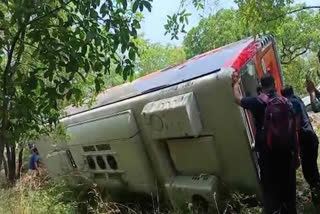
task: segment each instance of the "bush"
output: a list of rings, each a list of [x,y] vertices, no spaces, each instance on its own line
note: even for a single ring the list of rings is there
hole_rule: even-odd
[[[70,200],[68,201],[64,200],[67,192],[63,191],[64,187],[64,184],[59,184],[47,183],[45,187],[43,187],[36,189],[29,186],[25,186],[19,182],[14,188],[0,189],[0,213],[9,214],[29,214],[34,213],[45,214],[49,214],[53,213],[57,214],[76,213],[77,202]]]

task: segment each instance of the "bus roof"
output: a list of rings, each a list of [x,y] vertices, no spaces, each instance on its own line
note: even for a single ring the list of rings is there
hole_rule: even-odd
[[[69,106],[66,110],[68,116],[70,116],[85,111],[134,97],[147,93],[168,87],[206,75],[220,71],[223,68],[231,67],[239,71],[243,65],[254,56],[259,47],[263,46],[265,41],[248,38],[217,49],[212,50],[194,57],[179,65],[167,68],[163,70],[157,71],[142,77],[132,82],[117,86],[106,90],[98,95],[96,103],[89,109],[87,106],[79,107],[75,107]],[[267,42],[270,42],[270,37],[268,37]]]

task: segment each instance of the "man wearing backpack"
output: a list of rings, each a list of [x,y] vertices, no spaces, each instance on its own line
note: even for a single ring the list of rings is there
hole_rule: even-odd
[[[274,79],[270,74],[264,74],[261,80],[262,93],[258,96],[250,97],[242,97],[240,90],[240,78],[238,73],[234,72],[232,76],[232,83],[234,96],[237,104],[245,109],[249,110],[252,114],[255,120],[256,133],[255,136],[255,148],[257,153],[260,172],[260,182],[262,187],[264,208],[266,214],[280,213],[283,214],[296,214],[296,160],[296,137],[295,133],[296,129],[294,116],[292,106],[286,98],[280,96],[276,93]]]
[[[320,177],[317,163],[318,153],[318,147],[319,143],[318,138],[314,131],[303,101],[297,96],[294,93],[292,86],[286,86],[281,92],[283,96],[287,98],[293,105],[294,110],[296,115],[298,119],[298,130],[299,136],[300,152],[302,167],[303,174],[308,184],[310,185],[313,203],[317,209],[319,209],[320,201]]]

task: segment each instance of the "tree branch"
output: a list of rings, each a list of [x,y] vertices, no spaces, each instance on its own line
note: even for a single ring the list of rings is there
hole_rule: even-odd
[[[20,35],[22,36],[18,39],[21,41],[22,41],[20,45],[20,47],[18,51],[16,59],[12,68],[12,70],[10,76],[11,78],[12,76],[14,72],[14,71],[20,63],[21,58],[24,51],[24,43],[23,43],[25,36],[25,28],[24,27]]]
[[[67,2],[63,4],[59,7],[56,8],[41,16],[35,18],[29,21],[26,25],[27,26],[35,22],[39,21],[39,20],[44,18],[57,12],[62,9],[63,9],[72,2],[75,0],[70,0],[68,1]]]
[[[8,58],[6,66],[5,71],[4,71],[6,75],[8,73],[10,69],[13,56],[14,50],[21,33],[22,33],[22,32],[24,28],[22,26],[18,31],[13,39],[11,46],[8,53]]]
[[[304,10],[313,9],[320,9],[320,6],[304,6],[301,8],[297,9],[287,12],[276,17],[268,20],[266,21],[269,22],[274,21],[278,19],[287,15],[288,15],[299,12]]]
[[[284,64],[288,64],[294,60],[298,57],[304,54],[309,50],[307,49],[304,50],[296,54],[291,57],[290,57],[288,61],[283,61],[280,63]]]

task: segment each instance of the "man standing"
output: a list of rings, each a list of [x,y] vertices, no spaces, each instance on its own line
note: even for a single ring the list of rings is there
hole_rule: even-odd
[[[292,86],[286,86],[281,92],[283,96],[287,98],[293,105],[294,110],[297,117],[298,125],[298,131],[300,148],[300,152],[302,167],[303,174],[307,182],[310,186],[312,195],[312,200],[316,208],[319,206],[320,199],[318,195],[320,188],[320,177],[318,169],[317,161],[318,155],[318,138],[314,131],[303,101],[297,96],[294,93]]]
[[[296,159],[295,154],[296,150],[295,143],[295,132],[294,123],[290,122],[289,116],[293,114],[292,106],[290,104],[286,99],[277,95],[275,88],[274,78],[269,74],[265,74],[261,79],[261,86],[262,92],[259,96],[251,97],[242,97],[240,90],[240,81],[239,74],[234,72],[232,76],[232,83],[234,96],[237,104],[245,109],[250,110],[255,120],[256,133],[255,136],[255,145],[258,157],[258,161],[260,170],[261,184],[262,188],[265,213],[268,214],[278,213],[285,214],[296,214]],[[274,109],[270,108],[275,102],[279,102],[283,110],[281,115],[275,114],[275,120],[283,115],[284,117],[283,121],[277,120],[278,124],[288,121],[286,130],[279,134],[287,133],[288,135],[281,138],[287,140],[280,140],[269,130],[277,131],[276,127],[272,127],[272,124],[276,126],[278,125],[273,123],[273,117],[269,112],[276,109],[278,107],[274,105]],[[278,130],[283,129],[282,125]],[[268,126],[266,122],[270,122]]]
[[[32,176],[38,175],[39,173],[39,158],[40,160],[39,154],[37,148],[33,147],[31,151],[32,151],[32,155],[30,156],[29,163],[29,171],[31,172]]]
[[[320,112],[320,100],[319,102],[320,97],[320,93],[316,88],[314,84],[311,80],[307,80],[306,82],[307,86],[307,90],[310,96],[311,105],[312,109],[312,111],[316,113]]]

